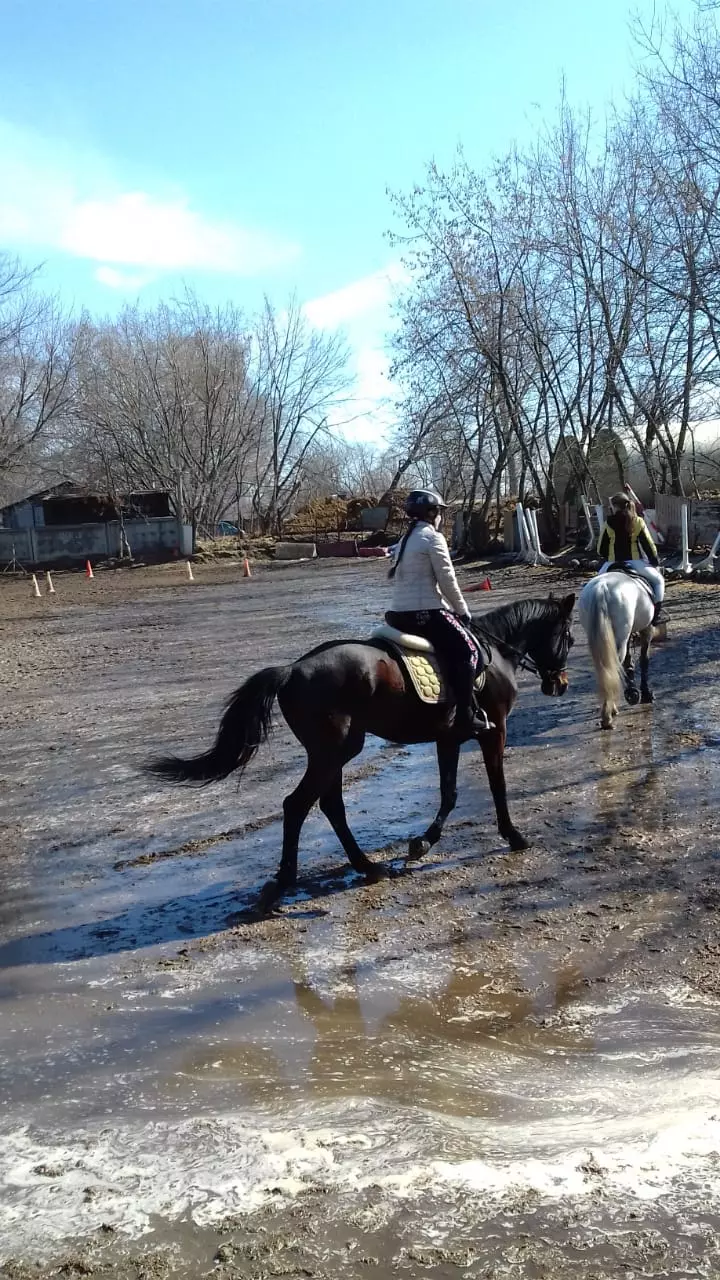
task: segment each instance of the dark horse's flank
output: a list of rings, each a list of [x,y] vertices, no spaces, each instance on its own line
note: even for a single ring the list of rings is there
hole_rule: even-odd
[[[307,751],[307,769],[297,788],[285,798],[282,855],[278,876],[265,887],[260,903],[265,910],[296,884],[299,835],[305,819],[316,800],[337,835],[354,869],[372,881],[383,875],[383,867],[373,863],[359,847],[347,823],[342,788],[344,766],[361,752],[367,732],[398,744],[436,741],[442,802],[434,820],[423,835],[410,840],[410,858],[421,857],[440,837],[445,821],[455,805],[460,742],[453,731],[453,705],[425,705],[408,686],[399,663],[379,643],[335,641],[320,646],[291,665],[266,668],[249,678],[232,696],[223,715],[214,746],[190,760],[163,758],[150,765],[150,772],[176,782],[205,784],[243,770],[268,736],[275,698],[289,726]],[[546,695],[562,695],[568,687],[564,667],[572,640],[570,623],[575,597],[571,594],[562,600],[525,600],[494,610],[473,621],[472,628],[491,647],[491,661],[480,700],[495,728],[480,741],[497,815],[499,832],[515,851],[529,847],[511,820],[508,809],[503,764],[507,719],[517,694],[516,668],[522,664],[537,672]]]

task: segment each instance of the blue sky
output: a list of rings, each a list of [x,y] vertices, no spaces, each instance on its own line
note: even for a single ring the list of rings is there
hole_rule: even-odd
[[[190,285],[211,302],[232,301],[252,312],[267,292],[278,306],[295,290],[316,324],[344,326],[355,354],[362,399],[372,416],[362,429],[375,438],[386,428],[387,411],[372,408],[388,391],[383,342],[396,266],[385,236],[393,221],[386,189],[406,189],[421,180],[428,160],[449,161],[459,142],[477,165],[531,134],[556,108],[563,75],[570,100],[602,112],[607,101],[632,87],[631,11],[653,12],[650,0],[314,0],[3,0],[3,74],[0,83],[0,246],[44,264],[43,283],[70,303],[105,314],[138,297],[148,304]],[[690,0],[675,6],[688,14]]]

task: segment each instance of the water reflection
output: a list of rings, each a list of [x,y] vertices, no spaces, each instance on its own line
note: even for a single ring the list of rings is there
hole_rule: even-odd
[[[551,1024],[544,1015],[578,997],[585,975],[572,963],[550,974],[546,967],[535,991],[523,991],[518,972],[504,962],[502,976],[479,968],[468,946],[461,944],[450,947],[442,960],[451,970],[438,990],[400,993],[388,1012],[383,966],[354,959],[338,971],[331,990],[322,992],[311,982],[298,946],[290,958],[291,994],[295,1009],[275,1012],[268,1006],[266,1028],[255,1025],[250,1036],[234,1039],[194,1057],[192,1074],[204,1072],[212,1058],[223,1079],[236,1079],[247,1102],[277,1106],[300,1095],[315,1103],[362,1098],[458,1116],[501,1116],[516,1106],[498,1080],[512,1080],[512,1063],[529,1057],[549,1060],[593,1050],[592,1037],[577,1029]]]

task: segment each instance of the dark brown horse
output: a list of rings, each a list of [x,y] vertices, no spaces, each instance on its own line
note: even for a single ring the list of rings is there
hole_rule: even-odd
[[[244,769],[268,735],[276,697],[288,725],[307,751],[307,769],[297,788],[285,798],[282,855],[278,876],[264,887],[260,906],[266,910],[296,885],[299,836],[305,819],[316,800],[332,826],[355,870],[373,882],[385,872],[360,849],[347,823],[343,798],[343,767],[361,752],[367,733],[395,743],[436,742],[442,802],[433,822],[423,835],[410,840],[409,858],[419,858],[439,839],[445,822],[456,803],[460,742],[453,729],[454,709],[451,704],[428,705],[418,698],[393,655],[373,640],[362,642],[327,642],[290,665],[267,668],[250,677],[232,696],[223,715],[214,746],[190,760],[163,758],[148,766],[152,773],[175,782],[206,784]],[[492,652],[480,700],[495,728],[480,741],[501,834],[515,851],[529,847],[509,816],[503,765],[507,719],[517,694],[516,668],[523,665],[539,675],[545,695],[562,695],[568,685],[564,667],[572,640],[570,623],[575,597],[571,594],[562,600],[526,600],[496,609],[474,620],[471,627]]]

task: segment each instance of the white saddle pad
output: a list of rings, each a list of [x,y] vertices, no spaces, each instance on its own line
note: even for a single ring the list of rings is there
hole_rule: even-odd
[[[384,622],[371,633],[371,639],[383,639],[391,642],[405,649],[426,654],[435,654],[434,646],[425,638],[401,631]]]

